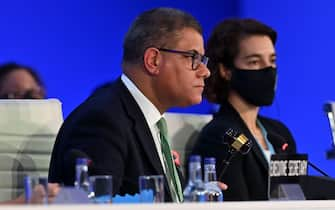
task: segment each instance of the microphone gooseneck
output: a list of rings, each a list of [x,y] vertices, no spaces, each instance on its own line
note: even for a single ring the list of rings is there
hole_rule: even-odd
[[[287,150],[289,147],[289,145],[285,139],[281,136],[277,134],[273,133],[268,133],[268,138],[272,140],[274,142],[281,146],[281,152],[287,152]],[[329,177],[329,175],[314,164],[310,161],[307,161],[307,164],[324,176]]]
[[[309,161],[307,162],[309,166],[310,166],[317,171],[322,174],[322,175],[326,177],[330,177],[330,176],[318,167]]]

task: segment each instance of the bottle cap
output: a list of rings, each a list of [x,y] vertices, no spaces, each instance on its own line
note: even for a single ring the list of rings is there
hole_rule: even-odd
[[[201,156],[199,155],[193,155],[189,157],[189,162],[201,162]]]
[[[90,161],[86,158],[77,158],[76,161],[76,165],[88,165],[88,161]]]
[[[216,162],[216,159],[213,157],[205,157],[204,162],[204,164],[214,164],[215,166]]]

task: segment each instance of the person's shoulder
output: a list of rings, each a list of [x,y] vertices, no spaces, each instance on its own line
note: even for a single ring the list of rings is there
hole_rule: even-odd
[[[206,133],[219,132],[223,130],[227,127],[227,123],[223,120],[219,118],[215,118],[215,117],[202,128],[201,133]]]
[[[230,121],[228,120],[223,119],[225,118],[215,116],[211,121],[204,126],[200,132],[198,137],[197,140],[198,143],[204,143],[209,142],[214,143],[216,142],[223,137],[225,133],[231,126]]]
[[[117,80],[116,81],[108,83],[109,84],[94,91],[83,103],[83,105],[90,107],[94,109],[100,109],[100,110],[108,107],[111,108],[115,108],[116,106],[120,106],[122,96],[126,93],[125,87],[124,86],[121,81]]]
[[[202,132],[208,132],[213,133],[211,132],[222,134],[226,132],[227,130],[231,128],[240,130],[241,124],[237,117],[233,116],[230,114],[223,114],[219,112],[213,115],[213,119],[203,128]]]
[[[192,149],[192,154],[196,154],[209,157],[214,156],[219,159],[221,159],[221,156],[225,156],[227,153],[229,148],[226,143],[225,145],[223,142],[224,140],[224,136],[226,132],[230,127],[229,122],[226,121],[220,117],[214,117],[210,122],[203,127],[196,140]]]
[[[71,121],[75,121],[86,118],[94,119],[95,118],[101,118],[101,120],[106,119],[104,120],[110,119],[110,115],[115,119],[116,119],[123,114],[122,95],[126,94],[124,88],[120,82],[116,81],[111,83],[107,86],[103,88],[93,92],[90,96],[71,112],[67,119],[71,119]]]

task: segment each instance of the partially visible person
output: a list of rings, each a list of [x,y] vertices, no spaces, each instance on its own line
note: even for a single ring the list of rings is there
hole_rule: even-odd
[[[32,196],[28,204],[43,204],[44,202],[44,198],[46,195],[46,193],[43,186],[41,185],[36,185],[33,192]],[[48,193],[47,191],[48,199],[48,203],[53,203],[54,200],[58,193],[60,189],[59,185],[55,183],[49,183],[48,186]],[[7,204],[26,204],[25,197],[23,193],[22,195],[18,197],[15,199],[8,201],[0,202],[0,204],[4,205]]]
[[[226,200],[267,200],[267,190],[269,161],[271,154],[280,153],[296,153],[296,147],[295,142],[288,128],[279,121],[259,115],[259,109],[263,106],[268,106],[272,104],[276,91],[277,73],[276,54],[274,46],[276,42],[277,34],[273,29],[262,23],[252,19],[229,19],[218,24],[212,33],[207,43],[206,54],[210,59],[209,66],[212,75],[207,79],[204,94],[209,101],[220,104],[220,108],[211,122],[204,127],[194,148],[193,153],[208,156],[216,157],[218,175],[223,169],[222,162],[227,158],[229,146],[222,143],[225,132],[230,128],[243,133],[254,143],[250,152],[246,155],[237,154],[232,160],[226,172],[220,181],[224,181],[230,188],[224,193]],[[286,143],[289,147],[283,147]]]
[[[15,63],[7,63],[0,65],[0,99],[41,99],[45,98],[45,88],[43,83],[40,77],[35,70],[30,67],[22,65]]]
[[[22,65],[15,63],[7,63],[0,65],[0,99],[41,99],[45,98],[45,88],[43,83],[41,79],[35,70],[30,67]],[[41,204],[46,193],[42,185],[37,185],[34,190],[32,198],[28,203],[37,204]],[[59,190],[58,184],[54,184],[48,183],[48,193],[49,201],[52,202],[54,198],[57,194]],[[15,199],[8,201],[0,202],[0,204],[25,204],[25,198],[23,194]]]

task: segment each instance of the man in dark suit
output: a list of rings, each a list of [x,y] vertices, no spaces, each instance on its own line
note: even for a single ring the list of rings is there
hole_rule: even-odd
[[[174,106],[185,106],[201,103],[204,80],[210,73],[206,66],[208,59],[204,55],[204,47],[201,27],[192,16],[179,10],[168,8],[158,8],[143,13],[134,21],[125,38],[123,46],[124,50],[122,65],[123,72],[120,78],[106,87],[101,88],[94,93],[68,116],[59,132],[54,147],[50,164],[49,175],[49,181],[73,185],[74,179],[74,169],[66,167],[66,157],[70,150],[77,149],[88,155],[94,164],[90,169],[90,175],[108,174],[113,176],[113,194],[138,193],[138,176],[143,175],[165,175],[165,193],[166,201],[182,202],[182,195],[181,178],[176,172],[176,167],[171,157],[171,153],[162,148],[163,143],[162,129],[159,125],[163,114],[166,110]]]

